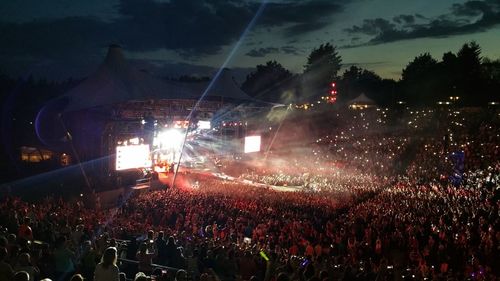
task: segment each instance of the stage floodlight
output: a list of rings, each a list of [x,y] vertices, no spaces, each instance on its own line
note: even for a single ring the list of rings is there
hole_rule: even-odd
[[[261,148],[261,136],[248,136],[246,137],[245,138],[244,149],[244,153],[258,152]]]
[[[161,148],[166,149],[172,149],[181,148],[182,144],[184,140],[184,134],[178,129],[171,129],[161,132],[158,136],[158,140],[161,146]]]

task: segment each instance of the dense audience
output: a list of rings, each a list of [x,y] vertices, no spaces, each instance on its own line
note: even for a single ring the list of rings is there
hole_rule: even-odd
[[[51,197],[29,203],[13,196],[0,200],[0,280],[124,280],[201,280],[205,281],[246,280],[322,280],[497,280],[500,275],[500,165],[498,154],[497,116],[491,120],[477,119],[475,114],[458,111],[421,111],[410,112],[401,122],[408,128],[391,132],[370,132],[366,114],[326,133],[312,145],[309,152],[285,157],[275,151],[262,166],[240,166],[235,180],[196,174],[185,175],[186,186],[167,189],[125,193],[117,207],[88,209],[80,198],[68,202]],[[276,187],[298,187],[292,192],[279,191]],[[374,119],[378,129],[388,120]],[[432,123],[437,114],[445,114],[439,118],[442,124]],[[389,113],[383,110],[373,113],[382,116]],[[465,156],[458,160],[454,153]],[[277,159],[287,159],[279,164]]]

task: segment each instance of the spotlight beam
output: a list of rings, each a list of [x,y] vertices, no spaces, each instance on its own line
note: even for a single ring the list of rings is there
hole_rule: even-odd
[[[70,133],[65,124],[63,118],[62,120],[62,115],[61,113],[58,117],[59,121],[60,121],[63,128],[67,135],[70,146],[75,157],[76,158],[78,167],[79,167],[88,189],[87,191],[90,192],[92,189],[87,175],[80,159],[78,152],[77,152],[75,147]]]
[[[199,106],[199,105],[204,98],[212,88],[215,83],[218,79],[224,69],[228,64],[237,51],[248,34],[255,24],[262,13],[268,1],[269,0],[263,0],[260,5],[259,8],[251,20],[230,52],[226,58],[224,62],[220,67],[206,88],[203,93],[197,101],[192,109],[189,114],[186,121],[188,121],[188,127],[186,131],[182,145],[181,150],[175,171],[172,183],[172,188],[174,188],[177,175],[180,164],[184,150],[187,136],[191,122],[192,116]]]
[[[281,120],[279,125],[271,141],[265,154],[264,162],[267,161],[268,155],[272,146],[273,145],[276,138],[281,128],[283,123],[287,116],[290,108],[290,106],[289,105],[286,109],[285,113],[282,120]]]

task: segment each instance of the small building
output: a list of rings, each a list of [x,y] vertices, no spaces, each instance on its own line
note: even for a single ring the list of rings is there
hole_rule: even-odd
[[[350,101],[348,103],[349,108],[355,110],[362,110],[370,108],[376,108],[377,106],[375,102],[363,93],[364,94],[362,94]]]

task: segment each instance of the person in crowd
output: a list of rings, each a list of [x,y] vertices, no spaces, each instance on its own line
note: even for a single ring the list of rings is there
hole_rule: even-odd
[[[15,273],[13,279],[11,280],[16,281],[29,281],[30,279],[30,275],[25,271],[19,271]]]
[[[185,270],[181,269],[176,272],[174,281],[185,281],[189,280],[187,279],[188,275],[187,277],[187,272]]]
[[[75,274],[68,280],[71,281],[83,281],[85,280],[83,276],[80,274]]]
[[[67,244],[67,240],[65,236],[60,236],[56,242],[55,249],[53,253],[54,260],[55,266],[55,274],[56,278],[60,278],[64,279],[70,277],[74,272],[76,270],[74,261],[75,260],[75,256],[74,252],[69,249]]]
[[[157,237],[155,241],[155,246],[157,253],[157,263],[161,265],[167,265],[168,256],[167,243],[165,240],[164,233],[163,231],[159,231]]]
[[[117,265],[117,249],[113,247],[108,247],[104,252],[101,262],[96,266],[94,274],[94,281],[120,281],[119,273],[119,269]]]
[[[135,275],[134,280],[135,281],[148,281],[150,280],[146,274],[142,272],[139,272]]]
[[[4,247],[0,247],[0,281],[9,281],[13,279],[14,273],[13,269],[10,264],[6,261],[7,256],[8,258],[8,253],[6,248]]]
[[[33,241],[33,234],[32,230],[30,226],[31,220],[28,216],[23,219],[23,223],[19,226],[18,235],[19,238],[31,241],[32,239]]]
[[[18,264],[15,268],[16,271],[24,271],[28,273],[29,275],[29,281],[34,281],[39,278],[38,277],[40,273],[40,271],[37,267],[32,265],[31,260],[30,254],[28,253],[21,253],[18,258]]]
[[[94,248],[91,241],[87,240],[83,242],[82,248],[82,252],[80,258],[80,269],[81,273],[85,279],[90,280],[93,278],[97,263],[98,258],[98,254],[96,250]]]
[[[138,266],[139,271],[143,272],[146,274],[150,274],[153,270],[152,263],[153,265],[153,260],[156,256],[156,252],[152,249],[150,248],[150,244],[143,242],[140,246],[138,251],[136,257],[139,263]]]

